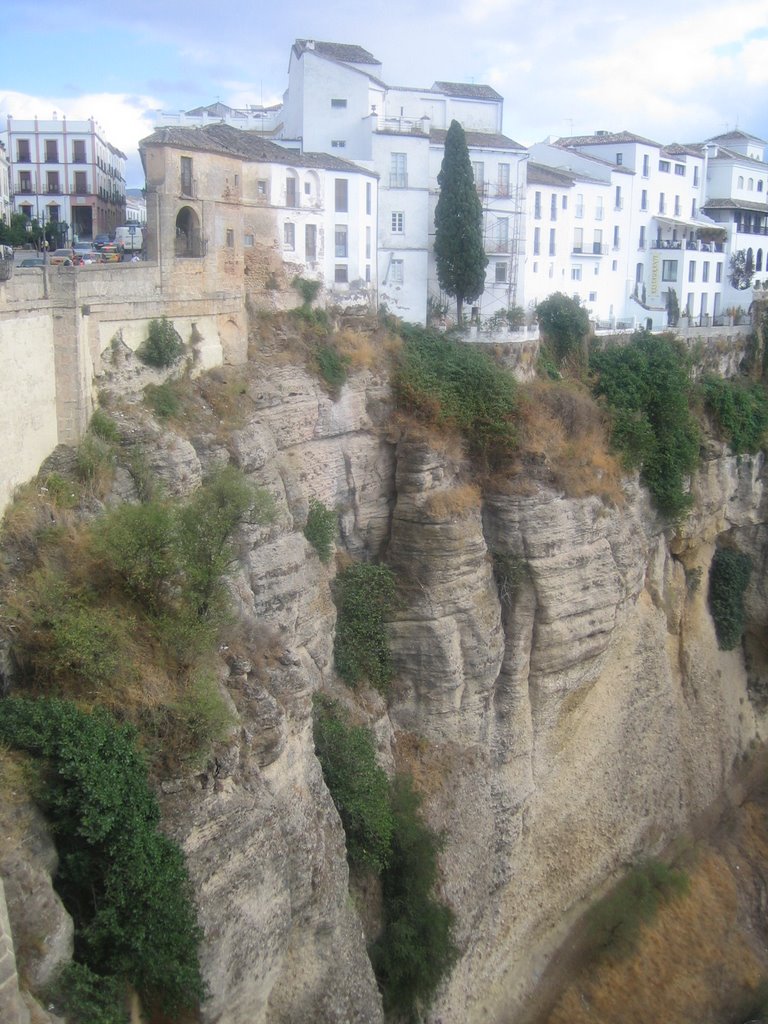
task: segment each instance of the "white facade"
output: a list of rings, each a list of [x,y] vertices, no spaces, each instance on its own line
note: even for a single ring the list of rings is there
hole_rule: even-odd
[[[10,168],[7,154],[4,143],[0,142],[0,220],[9,224],[12,210],[10,191]]]
[[[90,239],[101,232],[110,232],[124,221],[126,155],[107,142],[95,121],[69,121],[65,118],[48,120],[19,120],[8,116],[0,141],[5,144],[10,167],[13,212],[23,213],[28,219],[67,225],[66,239],[71,241],[75,238]]]

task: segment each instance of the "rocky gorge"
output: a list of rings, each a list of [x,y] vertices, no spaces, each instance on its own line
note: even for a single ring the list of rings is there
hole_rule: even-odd
[[[158,781],[164,827],[185,850],[203,928],[202,969],[211,995],[201,1008],[203,1024],[371,1024],[385,1020],[366,946],[376,919],[376,897],[350,881],[343,830],[313,748],[312,693],[329,692],[372,730],[383,766],[412,773],[430,824],[443,834],[440,893],[455,913],[459,959],[424,1019],[432,1024],[520,1022],[543,974],[587,906],[635,861],[662,852],[723,796],[738,769],[764,741],[765,720],[759,693],[767,596],[764,581],[768,511],[763,454],[738,456],[711,440],[690,483],[693,511],[675,527],[658,515],[636,475],[624,478],[620,502],[595,494],[569,496],[535,465],[508,481],[494,476],[478,487],[462,445],[396,422],[387,375],[371,366],[353,372],[336,398],[303,365],[278,356],[279,339],[254,336],[248,365],[212,371],[201,398],[225,395],[237,415],[215,414],[187,425],[160,424],[136,401],[147,378],[128,355],[99,382],[122,446],[140,444],[148,466],[172,495],[189,495],[213,468],[230,462],[272,495],[276,512],[272,523],[242,527],[230,589],[244,641],[220,652],[220,684],[237,722],[202,767]],[[0,864],[9,924],[0,915],[0,1018],[16,1024],[54,1019],[39,1001],[52,970],[71,953],[71,924],[50,884],[56,858],[46,828],[17,779],[3,786]],[[324,565],[303,534],[310,497],[339,512],[339,549],[347,557],[385,560],[398,579],[399,602],[387,625],[394,675],[389,694],[345,688],[334,673],[334,565]],[[725,541],[753,558],[744,646],[721,652],[707,603],[707,577],[715,548]],[[105,504],[137,499],[134,479],[119,464]]]

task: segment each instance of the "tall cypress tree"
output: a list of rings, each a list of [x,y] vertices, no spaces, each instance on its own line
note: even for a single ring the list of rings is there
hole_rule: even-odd
[[[463,301],[473,301],[483,292],[485,284],[485,270],[488,260],[484,252],[482,226],[482,206],[476,190],[464,130],[457,121],[453,119],[446,136],[444,156],[438,179],[440,191],[435,214],[436,233],[434,247],[438,279],[441,289],[456,298],[458,319],[461,323]]]

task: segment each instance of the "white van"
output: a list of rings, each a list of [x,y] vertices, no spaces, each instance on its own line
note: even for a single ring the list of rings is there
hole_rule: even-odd
[[[120,226],[115,229],[115,244],[122,247],[125,252],[140,252],[143,247],[143,233],[141,227],[135,224],[124,226]]]

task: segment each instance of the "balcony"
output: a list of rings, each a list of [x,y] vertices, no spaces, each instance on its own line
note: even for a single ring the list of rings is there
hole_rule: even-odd
[[[509,238],[504,238],[502,239],[493,239],[485,243],[484,248],[486,253],[497,254],[511,252],[511,244]]]
[[[58,195],[62,194],[60,186],[50,186],[45,190],[45,194],[50,195]]]
[[[376,118],[375,127],[376,131],[388,134],[429,135],[429,118],[383,117]]]
[[[657,239],[651,241],[651,249],[678,250],[682,249],[682,240],[667,240]]]
[[[31,184],[22,184],[20,183],[16,190],[17,194],[33,194],[33,189]]]
[[[592,242],[580,247],[574,246],[572,250],[573,255],[591,256],[596,255],[604,255],[607,251],[607,247],[604,243],[596,242]]]

